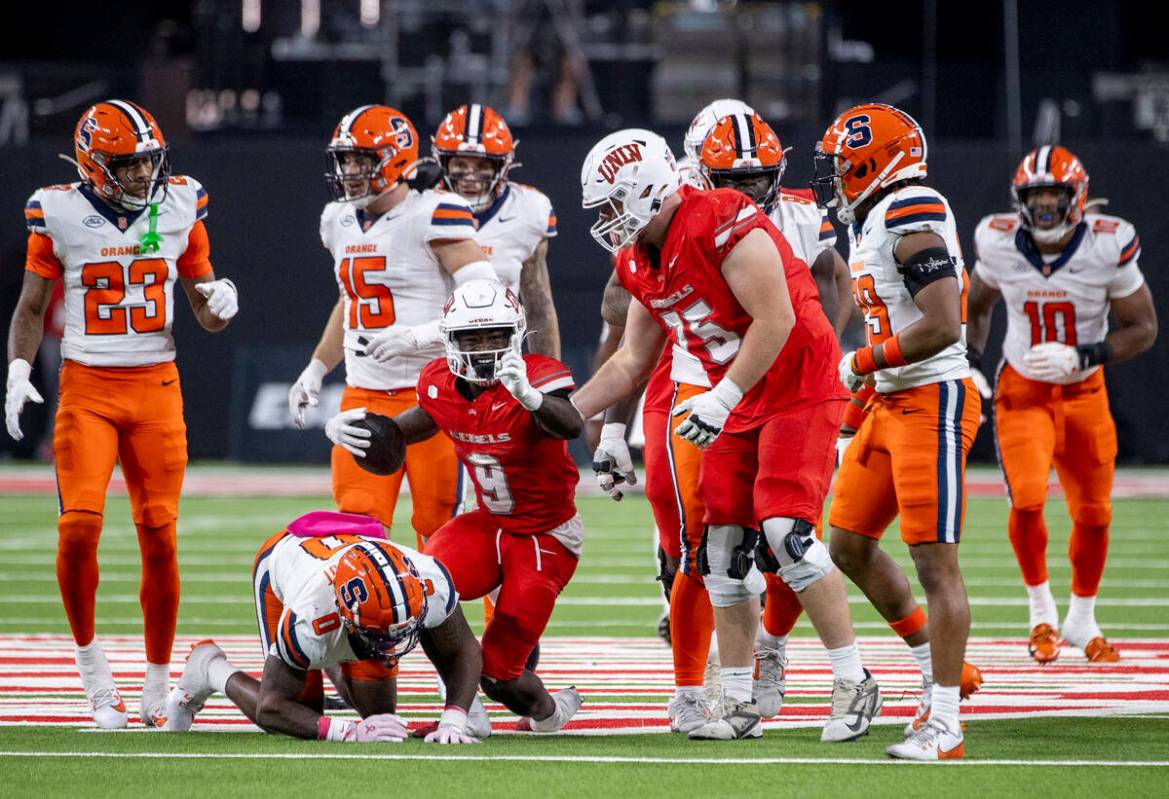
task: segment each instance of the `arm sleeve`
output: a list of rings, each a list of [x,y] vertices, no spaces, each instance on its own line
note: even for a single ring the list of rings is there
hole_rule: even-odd
[[[35,232],[29,232],[25,270],[46,279],[55,280],[61,277],[63,273],[63,266],[55,254],[52,240],[45,233]]]
[[[210,260],[210,248],[208,236],[203,221],[196,221],[189,233],[187,246],[182,255],[178,258],[177,265],[179,275],[184,278],[196,278],[213,272]]]

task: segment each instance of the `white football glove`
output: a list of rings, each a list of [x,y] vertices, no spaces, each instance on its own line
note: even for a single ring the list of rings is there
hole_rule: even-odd
[[[474,744],[480,742],[466,731],[467,713],[458,707],[449,707],[444,710],[437,728],[425,736],[424,742],[444,745],[453,744]]]
[[[16,358],[8,366],[7,386],[5,404],[5,416],[7,431],[13,440],[20,441],[23,437],[19,421],[24,406],[28,400],[42,405],[44,400],[29,379],[31,372],[31,365],[25,359]]]
[[[675,434],[702,449],[708,447],[720,434],[730,414],[742,398],[744,392],[729,378],[724,378],[711,390],[679,403],[672,412],[672,416],[678,416],[686,412],[690,413],[675,430]]]
[[[843,461],[844,456],[848,448],[855,438],[855,433],[845,433],[842,431],[838,436],[836,443],[836,466],[839,467]]]
[[[841,382],[850,393],[857,391],[865,381],[865,376],[856,374],[853,369],[855,350],[849,352],[844,355],[838,365],[838,370]]]
[[[626,425],[621,423],[605,423],[602,428],[599,442],[593,456],[592,466],[599,486],[614,501],[621,501],[624,493],[617,487],[623,484],[632,485],[636,484],[637,480],[626,438]]]
[[[294,384],[290,388],[288,397],[289,413],[297,429],[303,429],[305,422],[305,406],[311,406],[316,407],[319,403],[319,397],[322,387],[322,382],[329,369],[322,361],[314,358],[302,372]]]
[[[497,373],[497,377],[506,390],[519,401],[524,408],[530,411],[536,411],[543,403],[543,394],[531,386],[527,374],[526,363],[521,355],[510,350],[501,357],[500,367]]]
[[[422,349],[442,343],[442,337],[437,320],[426,324],[413,326],[393,325],[370,337],[364,351],[365,355],[380,363],[386,363],[403,354],[416,352]]]
[[[325,434],[333,443],[347,450],[356,457],[365,458],[366,454],[365,450],[371,446],[371,431],[367,429],[353,426],[352,423],[364,419],[366,415],[365,407],[361,407],[341,412],[328,420],[325,426]]]
[[[211,313],[218,318],[225,321],[234,317],[238,311],[238,292],[234,284],[231,280],[225,278],[207,282],[196,284],[194,289],[207,299],[207,305]]]
[[[987,420],[987,409],[993,406],[993,390],[987,378],[982,371],[972,366],[970,376],[982,400],[981,405],[979,425],[983,425]]]
[[[1052,381],[1071,376],[1081,368],[1079,352],[1074,347],[1058,342],[1045,342],[1032,346],[1023,357],[1023,363],[1039,381]]]
[[[318,739],[351,743],[380,743],[389,742],[402,743],[409,733],[406,724],[402,718],[394,714],[387,713],[369,716],[358,721],[346,721],[326,718],[321,723],[323,729],[318,732]]]

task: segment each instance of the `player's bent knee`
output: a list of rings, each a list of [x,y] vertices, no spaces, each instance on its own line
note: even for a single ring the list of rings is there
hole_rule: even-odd
[[[763,521],[763,535],[756,550],[756,561],[761,570],[776,573],[797,593],[802,592],[832,572],[835,567],[827,547],[815,535],[815,526],[806,520],[781,517],[776,517]]]
[[[1111,509],[1109,505],[1099,504],[1089,504],[1077,508],[1074,514],[1074,521],[1078,524],[1088,527],[1107,527],[1111,521]]]
[[[135,522],[149,528],[156,528],[163,527],[177,520],[177,501],[175,502],[152,502],[142,506],[136,514]]]

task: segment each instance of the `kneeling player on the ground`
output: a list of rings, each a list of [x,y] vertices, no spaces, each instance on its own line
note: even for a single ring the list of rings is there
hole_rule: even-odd
[[[185,732],[212,692],[224,692],[251,720],[266,731],[303,738],[353,742],[401,741],[407,736],[406,722],[395,714],[397,660],[420,642],[447,686],[447,705],[437,728],[424,739],[436,743],[473,743],[490,732],[480,705],[473,730],[467,725],[481,669],[480,650],[458,605],[458,594],[444,566],[433,558],[384,540],[384,527],[372,517],[321,511],[302,516],[261,546],[252,575],[261,638],[266,658],[260,681],[231,664],[216,643],[205,640],[194,647],[180,680],[167,698],[168,730]],[[363,717],[361,721],[345,721],[324,716],[321,670],[326,670],[347,703]]]
[[[469,473],[477,495],[477,509],[451,519],[427,541],[426,553],[442,561],[463,599],[477,599],[499,588],[495,610],[482,635],[482,688],[488,696],[522,717],[520,729],[541,732],[558,731],[575,713],[582,701],[574,686],[550,695],[537,675],[524,665],[548,623],[556,598],[574,574],[583,544],[583,527],[573,500],[579,473],[568,453],[566,441],[579,435],[584,423],[566,395],[574,387],[568,367],[548,356],[520,353],[526,325],[523,309],[513,293],[496,281],[474,280],[457,288],[445,307],[441,327],[448,355],[425,366],[418,381],[418,406],[394,417],[392,424],[408,446],[443,432],[454,441],[456,454]],[[371,431],[353,423],[365,416],[363,408],[340,413],[325,426],[330,439],[362,459],[371,451]]]

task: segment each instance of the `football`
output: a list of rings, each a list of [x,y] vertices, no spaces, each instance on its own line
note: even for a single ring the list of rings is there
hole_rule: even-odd
[[[371,433],[371,442],[364,458],[354,457],[355,461],[365,470],[377,475],[389,475],[401,468],[405,460],[406,445],[402,434],[396,423],[387,416],[369,412],[362,420],[355,422],[353,426],[368,429]]]

